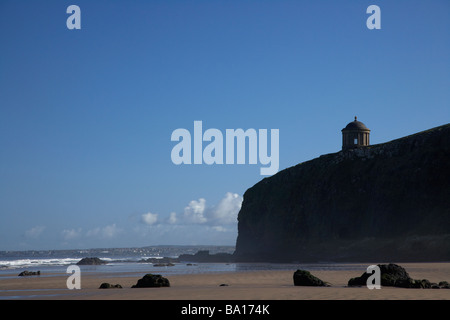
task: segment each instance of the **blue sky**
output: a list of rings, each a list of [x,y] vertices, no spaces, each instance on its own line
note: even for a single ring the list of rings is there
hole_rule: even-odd
[[[450,2],[446,0],[418,1],[345,0],[341,1],[81,1],[17,1],[1,0],[0,8],[0,250],[57,249],[140,246],[166,244],[235,244],[237,233],[236,218],[245,190],[261,180],[260,165],[174,165],[171,160],[171,133],[179,127],[193,132],[194,121],[202,120],[204,129],[278,129],[280,170],[341,148],[341,129],[356,116],[371,129],[371,144],[380,143],[450,122]],[[73,3],[81,8],[81,30],[68,30],[66,8]],[[381,30],[368,30],[366,8],[373,3],[381,8]]]

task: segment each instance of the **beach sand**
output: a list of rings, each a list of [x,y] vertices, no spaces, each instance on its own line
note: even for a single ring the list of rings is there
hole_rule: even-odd
[[[312,274],[331,284],[331,287],[302,287],[293,285],[293,274],[295,270],[287,271],[272,270],[258,271],[175,275],[165,276],[170,280],[171,287],[155,288],[130,288],[145,274],[141,273],[118,274],[114,273],[90,273],[81,277],[81,289],[67,290],[66,283],[69,274],[62,274],[49,276],[15,277],[0,276],[0,299],[6,299],[85,300],[259,300],[378,300],[450,300],[450,289],[408,289],[389,287],[370,290],[365,287],[346,287],[349,279],[361,275],[366,269],[359,270],[329,271],[311,271]],[[400,263],[413,279],[427,279],[433,282],[446,281],[450,282],[450,263]],[[100,284],[104,282],[121,285],[123,289],[99,289]],[[156,273],[150,269],[148,273]],[[219,286],[226,283],[228,286]]]

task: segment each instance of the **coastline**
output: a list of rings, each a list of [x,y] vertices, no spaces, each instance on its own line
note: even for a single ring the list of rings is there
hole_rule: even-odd
[[[32,277],[0,276],[0,300],[155,300],[450,300],[450,289],[411,289],[388,287],[383,287],[378,290],[370,290],[365,287],[347,287],[348,280],[353,277],[359,276],[366,270],[362,267],[361,270],[355,269],[333,270],[315,270],[310,272],[323,280],[330,283],[331,287],[314,287],[294,286],[292,277],[295,270],[266,270],[164,275],[169,279],[171,286],[166,288],[130,288],[146,273],[140,272],[90,272],[81,276],[81,289],[68,290],[66,286],[66,281],[69,275],[64,273]],[[401,263],[412,278],[421,279],[427,279],[433,282],[438,282],[443,280],[450,281],[450,262],[425,263]],[[121,285],[123,289],[99,289],[100,284],[104,282]],[[157,270],[150,268],[148,273],[158,274]]]

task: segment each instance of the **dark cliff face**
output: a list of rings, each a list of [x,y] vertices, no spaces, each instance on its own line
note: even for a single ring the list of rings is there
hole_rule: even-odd
[[[235,256],[238,261],[430,261],[450,261],[450,124],[442,126],[382,144],[325,155],[284,170],[269,178],[264,179],[245,192],[243,204],[238,216],[238,234]]]

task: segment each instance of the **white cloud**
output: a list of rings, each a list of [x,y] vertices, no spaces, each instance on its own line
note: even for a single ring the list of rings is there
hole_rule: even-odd
[[[210,218],[211,222],[219,224],[232,224],[237,222],[237,217],[242,204],[243,198],[235,193],[227,192],[224,198],[220,200],[220,201],[215,207],[211,208],[210,213]]]
[[[204,216],[206,205],[206,201],[204,198],[200,198],[198,201],[194,200],[190,201],[190,203],[185,207],[184,212],[184,218],[185,218],[187,222],[194,223],[205,223],[207,220],[205,216]]]
[[[31,238],[35,239],[39,237],[41,235],[45,228],[45,226],[36,226],[32,228],[26,231],[25,230],[25,235],[27,238]]]
[[[211,227],[214,231],[221,232],[225,232],[229,231],[228,229],[222,226],[215,226]]]
[[[205,198],[201,198],[197,201],[193,199],[184,210],[184,221],[175,220],[180,223],[206,224],[211,226],[228,225],[237,223],[237,217],[242,204],[243,197],[235,193],[227,192],[217,205],[213,206],[207,206]],[[174,212],[173,218],[177,219]]]
[[[141,221],[145,224],[150,225],[154,225],[158,220],[158,214],[154,214],[150,212],[141,215]]]
[[[113,224],[101,228],[99,227],[89,230],[86,234],[86,236],[91,237],[97,237],[105,239],[109,239],[115,237],[121,230],[117,228],[115,224]]]
[[[176,212],[171,212],[169,217],[168,222],[170,224],[176,224],[178,219],[177,220]]]
[[[156,214],[150,212],[140,215],[141,224],[135,227],[135,233],[143,237],[151,237],[157,239],[168,238],[180,236],[188,242],[198,239],[207,239],[204,241],[211,241],[212,237],[216,240],[221,239],[226,239],[224,243],[235,237],[237,221],[237,217],[243,201],[243,197],[235,193],[227,192],[221,200],[215,205],[209,205],[204,197],[190,201],[181,214],[174,212],[163,218]]]
[[[70,240],[78,238],[81,236],[81,228],[77,229],[79,230],[72,229],[68,230],[68,229],[63,230],[62,233],[64,240]]]

